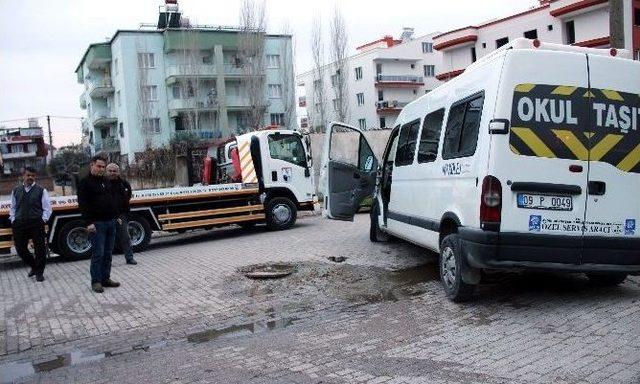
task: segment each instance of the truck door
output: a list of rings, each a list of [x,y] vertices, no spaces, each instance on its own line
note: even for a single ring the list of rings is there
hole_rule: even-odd
[[[490,174],[500,179],[502,194],[502,209],[499,227],[501,232],[526,234],[523,239],[549,235],[550,241],[561,241],[571,251],[561,252],[542,252],[522,256],[531,261],[577,264],[581,260],[583,228],[587,190],[589,116],[588,111],[589,103],[587,62],[585,54],[564,52],[513,50],[506,57],[494,119],[510,119],[510,129],[491,132]]]
[[[630,60],[615,59],[609,56],[589,55],[591,129],[588,131],[590,142],[585,230],[585,251],[582,262],[587,263],[622,264],[636,264],[640,262],[640,250],[633,256],[627,252],[621,252],[620,256],[610,256],[606,261],[596,250],[603,237],[617,237],[620,242],[608,243],[607,247],[628,249],[630,243],[623,243],[627,239],[640,237],[640,198],[638,194],[640,190],[640,63]]]
[[[378,162],[369,144],[361,131],[354,127],[338,123],[331,123],[325,137],[324,152],[321,177],[327,179],[320,182],[323,186],[324,201],[323,216],[333,219],[352,221],[362,201],[373,194],[375,188]]]
[[[303,143],[301,135],[294,133],[283,133],[277,131],[268,135],[268,147],[270,159],[264,166],[265,185],[272,187],[284,187],[292,190],[299,202],[311,200],[315,190],[312,176],[310,172],[310,166],[306,148]]]

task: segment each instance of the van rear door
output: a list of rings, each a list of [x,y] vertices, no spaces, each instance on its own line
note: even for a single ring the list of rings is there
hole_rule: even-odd
[[[581,258],[588,166],[588,75],[586,55],[581,53],[522,50],[513,49],[506,54],[494,119],[510,119],[510,129],[491,133],[491,149],[489,174],[497,177],[502,182],[502,205],[500,231],[521,234],[523,242],[532,236],[555,235],[549,241],[560,241],[572,250],[560,253],[540,252],[536,254],[522,254],[523,260],[539,262],[570,263],[579,263]]]
[[[590,139],[587,203],[585,229],[585,252],[583,256],[583,263],[609,264],[640,264],[640,251],[634,256],[627,252],[615,253],[608,252],[608,259],[603,259],[602,254],[596,250],[602,247],[628,249],[629,243],[624,241],[631,238],[639,238],[640,202],[640,63],[636,61],[619,59],[608,56],[600,56],[589,54],[589,70],[591,90],[591,128],[588,132]],[[602,241],[602,237],[607,238],[615,237],[620,241]]]

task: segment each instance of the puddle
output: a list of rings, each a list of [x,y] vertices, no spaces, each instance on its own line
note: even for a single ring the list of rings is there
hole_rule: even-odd
[[[237,336],[254,334],[266,331],[271,331],[288,327],[288,326],[292,325],[297,318],[283,318],[260,322],[247,323],[236,325],[232,325],[228,327],[216,329],[211,329],[190,334],[186,337],[189,342],[197,344],[223,338],[228,338]]]

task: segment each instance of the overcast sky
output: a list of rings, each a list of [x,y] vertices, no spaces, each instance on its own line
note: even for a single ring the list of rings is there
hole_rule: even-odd
[[[61,116],[70,118],[52,118],[53,144],[57,147],[80,141],[80,117],[87,113],[79,108],[79,97],[83,89],[76,81],[74,71],[88,45],[111,37],[117,29],[137,29],[141,22],[155,23],[161,0],[71,0],[59,1],[37,0],[0,0],[0,125],[9,126],[26,125],[26,121],[17,122],[12,120],[44,115]],[[310,69],[310,30],[314,15],[321,14],[328,35],[328,22],[337,3],[347,22],[350,54],[358,46],[388,34],[398,38],[403,27],[414,27],[416,36],[436,31],[442,32],[523,11],[538,4],[538,0],[451,0],[445,1],[423,0],[344,0],[340,1],[266,0],[269,33],[281,33],[287,24],[294,37],[297,73]],[[217,25],[237,25],[240,0],[179,0],[181,11],[197,24]],[[45,119],[41,119],[41,126],[46,124]]]

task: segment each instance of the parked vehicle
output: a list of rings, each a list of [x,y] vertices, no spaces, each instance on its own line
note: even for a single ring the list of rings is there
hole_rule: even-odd
[[[328,129],[322,170],[326,183],[324,215],[332,219],[352,220],[360,201],[375,192],[370,231],[371,241],[383,241],[392,235],[440,253],[440,279],[448,297],[458,302],[471,297],[484,269],[531,268],[585,273],[594,284],[613,285],[623,282],[628,274],[640,272],[640,194],[640,62],[629,60],[629,52],[613,49],[603,50],[542,43],[537,40],[519,39],[473,64],[462,74],[408,105],[403,109],[391,134],[380,165],[359,129],[334,122]],[[340,135],[360,150],[350,158],[341,158],[335,147]]]
[[[312,160],[302,135],[297,132],[288,130],[264,130],[241,135],[223,146],[234,145],[239,154],[236,158],[239,175],[234,175],[233,182],[227,183],[230,179],[225,177],[217,184],[134,191],[129,222],[129,231],[134,251],[139,252],[149,245],[152,231],[183,231],[189,229],[207,228],[237,224],[245,227],[264,222],[268,228],[275,230],[287,229],[295,224],[298,210],[313,210],[317,198],[310,170]],[[90,255],[91,248],[84,222],[81,218],[76,196],[52,197],[53,213],[48,223],[48,240],[50,249],[54,252],[70,258],[81,258]],[[8,249],[12,246],[9,216],[10,201],[0,202],[0,248]],[[211,181],[217,183],[220,178],[211,178],[211,174],[223,174],[212,166],[216,163],[209,157],[205,162],[205,168],[210,174],[202,180],[207,184]]]

